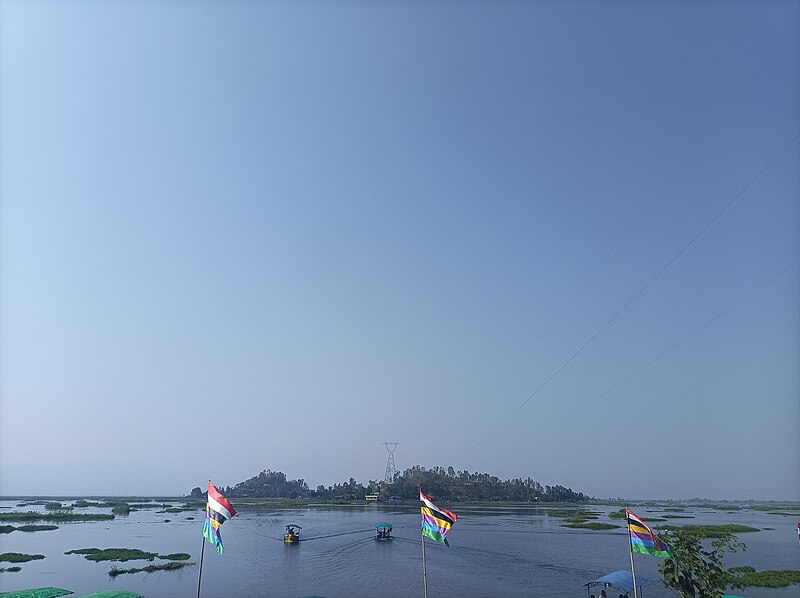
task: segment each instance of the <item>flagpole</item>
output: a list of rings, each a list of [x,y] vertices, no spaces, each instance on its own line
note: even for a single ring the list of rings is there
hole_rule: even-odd
[[[627,526],[629,534],[629,548],[632,574],[633,584],[634,598],[638,598],[638,593],[635,574],[634,561],[632,546],[631,537],[631,532],[630,519],[627,514],[628,510],[626,507],[626,518]]]
[[[201,552],[201,557],[199,570],[198,581],[197,594],[197,598],[200,598],[201,581],[203,562],[204,554],[205,538],[205,534],[203,537]]]
[[[633,582],[634,598],[638,598],[638,595],[636,581],[634,565],[633,552],[634,551],[630,550],[631,565]]]
[[[426,568],[425,545],[424,536],[425,535],[421,536],[422,540],[422,548],[423,570],[423,574],[424,594],[424,598],[427,598],[427,573]]]

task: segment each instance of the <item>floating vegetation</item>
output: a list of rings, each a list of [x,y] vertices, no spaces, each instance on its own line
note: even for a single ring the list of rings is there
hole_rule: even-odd
[[[101,503],[97,502],[82,500],[84,499],[80,499],[75,501],[72,506],[76,508],[96,507],[100,507]]]
[[[570,516],[565,518],[565,521],[571,523],[583,523],[589,520],[598,519],[600,514],[596,512],[590,511],[581,510],[577,510]]]
[[[0,533],[10,533],[16,529],[14,526],[10,525],[0,525]]]
[[[193,520],[196,518],[191,516],[190,516],[185,518],[187,520]]]
[[[85,548],[66,552],[65,554],[81,554],[88,560],[97,562],[104,561],[119,561],[123,562],[131,560],[146,560],[151,561],[159,555],[156,553],[143,551],[138,549],[120,548],[99,549],[97,548]]]
[[[17,566],[13,566],[6,568],[0,567],[0,572],[17,572],[21,571],[21,567]]]
[[[18,512],[0,513],[0,521],[39,521],[62,522],[82,522],[114,519],[114,515],[106,514],[73,513],[73,512],[58,511],[47,513],[39,513],[32,511],[26,512]]]
[[[566,524],[562,524],[562,527],[573,528],[587,529],[594,530],[606,530],[615,529],[619,527],[619,526],[610,523],[596,522],[592,521],[590,522],[570,523]]]
[[[731,511],[740,510],[740,506],[732,504],[701,504],[700,507],[709,509]]]
[[[663,521],[667,519],[687,519],[694,518],[694,516],[688,515],[668,514],[664,514],[662,519],[658,520]]]
[[[666,507],[665,506],[664,511],[669,512],[681,512],[685,511],[685,507],[677,506],[673,506],[675,507]]]
[[[142,568],[118,568],[114,565],[108,573],[109,576],[114,577],[120,574],[129,574],[141,572],[152,572],[165,570],[167,571],[180,569],[185,567],[194,566],[194,562],[185,562],[171,561],[166,563],[160,564],[149,565]]]
[[[571,513],[572,512],[564,509],[551,509],[550,511],[549,509],[549,514],[555,517],[568,517]]]
[[[131,511],[131,506],[127,503],[117,503],[113,505],[111,510],[113,515],[127,516]]]
[[[800,584],[800,570],[771,570],[757,571],[752,567],[745,566],[741,567],[734,567],[728,570],[733,576],[737,584],[741,584],[744,587],[768,587],[772,588],[785,587],[794,584]]]
[[[153,509],[162,507],[162,505],[156,503],[150,502],[145,503],[129,503],[132,509]]]
[[[18,531],[26,532],[49,531],[58,529],[58,526],[54,525],[45,525],[30,524],[19,526],[15,528]]]
[[[187,553],[173,553],[165,555],[158,555],[158,558],[166,560],[180,561],[185,560],[189,560],[191,557],[191,555]]]
[[[43,505],[45,509],[51,511],[59,511],[70,510],[73,508],[71,505],[65,506],[61,504],[63,503],[57,502],[47,502]]]
[[[792,511],[794,515],[800,513],[800,504],[782,503],[784,504],[754,505],[747,508],[753,510],[770,512],[777,511]]]
[[[32,560],[40,560],[45,558],[45,556],[40,554],[28,554],[12,552],[8,552],[0,554],[0,562],[22,563],[31,561]]]
[[[760,531],[759,529],[748,526],[735,524],[709,525],[703,525],[689,524],[691,525],[677,526],[668,525],[658,526],[659,530],[673,531],[679,529],[688,529],[698,532],[704,538],[719,538],[728,533],[735,534]]]
[[[608,515],[609,518],[614,519],[625,519],[627,515],[626,514],[626,509],[622,508],[617,511],[610,512]],[[648,522],[656,522],[665,521],[667,520],[659,517],[655,517],[647,516],[646,518]],[[667,514],[665,517],[669,517]]]

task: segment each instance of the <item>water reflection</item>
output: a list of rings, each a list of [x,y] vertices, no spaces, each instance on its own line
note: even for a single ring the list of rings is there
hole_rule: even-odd
[[[368,596],[380,592],[397,598],[416,597],[423,594],[419,512],[414,506],[371,506],[362,508],[318,508],[281,511],[273,509],[241,507],[239,516],[227,523],[222,532],[225,550],[222,556],[206,549],[203,573],[203,597],[274,596],[296,598],[301,596],[348,597]],[[606,532],[561,528],[562,518],[541,507],[471,507],[458,509],[459,518],[450,535],[451,548],[427,542],[429,595],[434,596],[586,596],[582,584],[610,571],[629,568],[627,536],[623,526]],[[111,521],[59,525],[59,530],[26,534],[16,532],[0,536],[2,551],[46,554],[46,559],[24,564],[21,573],[0,573],[0,590],[56,585],[82,593],[114,588],[133,590],[151,598],[195,595],[198,568],[172,572],[141,573],[110,579],[106,574],[113,563],[94,563],[65,551],[87,547],[128,547],[162,553],[189,552],[196,563],[200,557],[202,518],[193,513],[171,513],[172,522],[163,523],[164,514],[148,508]],[[682,514],[695,517],[675,523],[739,523],[765,530],[740,536],[750,549],[730,556],[727,565],[752,565],[759,569],[798,569],[800,562],[794,523],[785,517],[744,509],[728,513],[703,509],[689,510]],[[744,593],[754,598],[782,598],[797,595],[797,587],[777,590],[751,589]],[[637,557],[637,574],[658,580],[658,558]],[[284,526],[295,521],[303,525],[303,540],[295,546],[283,543]],[[375,541],[375,522],[388,520],[394,527],[392,541]],[[646,597],[671,598],[672,594],[657,583],[645,587]],[[607,513],[617,508],[592,507],[602,513],[601,520],[622,525],[620,521],[607,519]],[[663,510],[641,508],[641,517],[664,515]],[[17,511],[14,502],[0,502]],[[128,562],[125,566],[143,566],[141,562]]]

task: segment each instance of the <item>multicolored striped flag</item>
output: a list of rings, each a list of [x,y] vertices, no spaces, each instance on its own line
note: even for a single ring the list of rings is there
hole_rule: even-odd
[[[671,549],[665,542],[661,541],[649,527],[636,515],[626,507],[627,522],[631,547],[631,551],[649,555],[661,558],[668,558],[672,556]]]
[[[457,518],[456,514],[436,506],[420,489],[420,499],[422,503],[421,509],[422,519],[422,535],[428,537],[433,540],[443,543],[449,547],[446,535]]]
[[[237,513],[231,504],[214,486],[209,479],[205,522],[203,530],[204,537],[211,543],[215,545],[218,553],[222,555],[223,547],[220,531],[221,525],[228,519],[234,517]]]

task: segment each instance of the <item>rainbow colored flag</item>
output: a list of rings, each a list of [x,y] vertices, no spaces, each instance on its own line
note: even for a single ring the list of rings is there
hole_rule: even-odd
[[[234,517],[237,513],[229,501],[215,488],[213,484],[209,480],[208,487],[208,496],[207,500],[205,521],[203,531],[203,536],[211,543],[215,545],[218,553],[222,555],[223,547],[220,531],[221,525],[228,519]]]
[[[636,515],[626,507],[627,522],[631,547],[631,551],[649,555],[661,558],[668,558],[672,556],[671,549],[665,542],[661,541],[649,527]]]
[[[421,531],[422,535],[438,542],[443,543],[449,547],[449,545],[446,535],[457,518],[456,514],[436,506],[420,489],[420,499],[422,503],[421,509],[422,519],[422,527]]]

